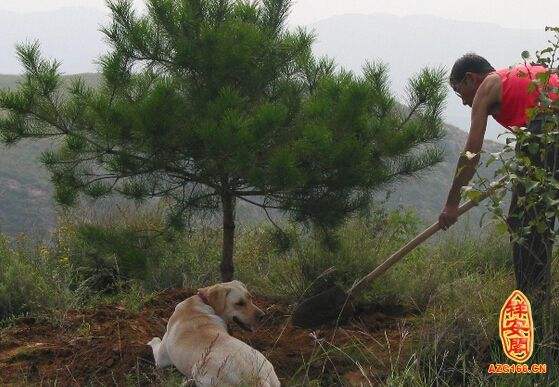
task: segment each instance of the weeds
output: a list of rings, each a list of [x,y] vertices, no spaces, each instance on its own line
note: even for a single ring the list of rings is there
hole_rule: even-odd
[[[373,337],[357,324],[353,328],[336,329],[332,337],[315,333],[314,347],[310,356],[302,357],[284,384],[295,386],[347,384],[349,379],[358,380],[364,385],[384,384],[389,386],[478,385],[523,385],[535,383],[552,383],[558,379],[556,365],[548,364],[548,375],[488,375],[487,363],[507,362],[501,350],[497,329],[497,315],[503,302],[513,289],[514,283],[507,235],[488,225],[484,236],[475,238],[467,235],[449,234],[432,244],[421,246],[373,283],[362,297],[363,307],[373,304],[386,311],[391,306],[415,313],[401,319],[401,324],[384,331],[384,335]],[[62,322],[67,311],[74,308],[115,302],[132,313],[138,313],[161,290],[177,287],[196,288],[218,281],[221,235],[219,231],[201,223],[197,229],[182,233],[167,233],[162,229],[159,214],[155,212],[123,216],[119,220],[102,217],[62,222],[53,242],[35,244],[23,238],[13,241],[0,239],[0,316],[4,327],[12,325],[18,316],[43,316],[55,322]],[[237,278],[246,283],[254,293],[287,302],[295,301],[308,289],[316,290],[335,284],[347,289],[358,278],[371,270],[417,232],[420,225],[411,213],[392,213],[372,219],[352,218],[335,235],[337,251],[327,250],[312,233],[291,224],[280,225],[286,232],[279,236],[277,229],[263,225],[251,225],[239,229],[235,247]],[[156,371],[142,359],[126,378],[131,385],[153,384],[175,386],[182,380],[176,372]],[[76,330],[78,335],[87,337],[92,328],[85,323]],[[110,273],[101,287],[99,277],[103,267]],[[550,363],[548,358],[534,357],[532,363]],[[554,316],[558,317],[556,296],[553,306]],[[557,273],[557,259],[552,267]]]

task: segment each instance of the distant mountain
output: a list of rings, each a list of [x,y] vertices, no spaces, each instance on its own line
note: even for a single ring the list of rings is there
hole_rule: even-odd
[[[405,178],[395,184],[386,187],[389,197],[386,204],[392,208],[403,208],[412,209],[424,220],[431,223],[437,219],[444,204],[455,172],[458,156],[463,150],[467,135],[464,131],[452,125],[445,125],[446,135],[440,144],[445,151],[444,161],[427,170],[423,171],[416,176]],[[486,139],[483,146],[483,151],[487,153],[499,152],[503,148],[502,144]],[[478,223],[484,210],[480,208],[475,208],[463,217],[471,222]],[[478,170],[479,174],[488,179],[492,179],[496,164],[488,168],[481,166]]]
[[[6,149],[3,145],[0,145],[0,232],[12,234],[23,232],[36,236],[42,236],[55,225],[55,210],[52,198],[52,189],[47,172],[39,163],[38,158],[42,152],[49,147],[49,143],[45,141],[38,142],[28,141]]]
[[[37,236],[43,235],[55,225],[55,206],[52,197],[53,192],[48,173],[44,167],[40,164],[39,159],[42,152],[56,145],[55,141],[48,140],[34,141],[26,140],[8,148],[0,144],[0,231],[12,234],[23,232]],[[13,88],[17,86],[20,76],[10,75],[0,75],[0,89]],[[81,74],[82,79],[91,85],[98,82],[98,74]],[[75,76],[65,76],[66,81]]]
[[[445,66],[449,71],[456,59],[467,52],[475,52],[485,57],[497,68],[506,67],[521,61],[520,53],[525,49],[533,53],[545,47],[547,42],[552,36],[544,31],[544,26],[539,30],[513,29],[501,27],[495,24],[454,21],[433,16],[421,15],[399,17],[385,14],[359,15],[349,14],[329,18],[310,25],[318,37],[314,52],[335,58],[337,62],[349,70],[360,71],[365,61],[381,60],[389,64],[392,86],[399,95],[403,95],[408,77],[426,66]],[[464,129],[469,129],[469,108],[462,106],[458,97],[451,92],[447,103],[446,122]],[[496,139],[498,134],[504,132],[503,128],[491,119],[486,137]]]

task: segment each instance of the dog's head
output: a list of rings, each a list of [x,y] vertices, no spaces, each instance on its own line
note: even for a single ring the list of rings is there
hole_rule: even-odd
[[[198,290],[198,295],[209,305],[215,310],[216,314],[222,318],[227,322],[234,322],[242,328],[253,332],[265,313],[257,307],[252,301],[251,295],[246,288],[244,284],[239,281],[231,281],[233,282],[222,283],[204,288]]]

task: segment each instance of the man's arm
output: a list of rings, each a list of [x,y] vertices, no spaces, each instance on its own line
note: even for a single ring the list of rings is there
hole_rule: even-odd
[[[488,117],[487,111],[478,103],[476,106],[476,98],[474,100],[471,117],[471,125],[468,137],[463,151],[460,155],[452,185],[446,202],[446,206],[458,206],[460,201],[461,189],[463,186],[467,185],[474,175],[480,158],[480,153],[484,139]]]
[[[479,87],[473,102],[472,106],[470,131],[464,148],[464,152],[460,155],[454,178],[447,199],[446,204],[439,218],[439,223],[443,229],[446,229],[456,222],[458,216],[457,212],[460,201],[461,189],[463,186],[467,185],[474,175],[480,158],[480,152],[482,148],[488,117],[492,109],[500,100],[500,81],[498,75],[494,76],[489,75]]]

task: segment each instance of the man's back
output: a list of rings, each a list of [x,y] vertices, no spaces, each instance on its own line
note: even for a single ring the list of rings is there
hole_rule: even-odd
[[[498,114],[494,116],[495,120],[505,127],[509,128],[515,126],[521,127],[526,126],[528,121],[527,110],[537,105],[540,90],[535,90],[529,93],[529,86],[532,80],[536,79],[537,74],[545,72],[549,69],[542,66],[523,64],[510,68],[500,69],[496,71],[501,80],[501,89],[500,108]],[[550,78],[550,86],[559,87],[559,78],[556,74],[552,74]],[[554,100],[559,98],[559,94],[550,94],[549,97]]]

